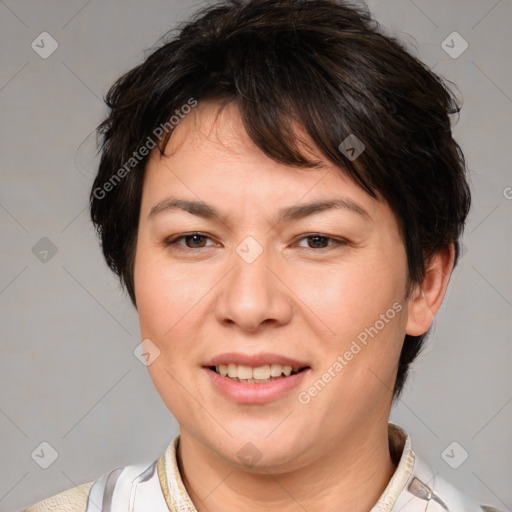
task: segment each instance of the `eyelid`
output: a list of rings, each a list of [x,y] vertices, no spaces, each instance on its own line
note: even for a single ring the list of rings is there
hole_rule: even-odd
[[[163,243],[167,246],[173,245],[187,249],[192,250],[203,249],[207,247],[211,247],[217,245],[210,235],[200,232],[191,232],[187,233],[184,233],[166,238]],[[196,235],[206,238],[214,243],[205,247],[200,247],[196,249],[190,248],[176,242],[179,242],[177,241]]]
[[[338,237],[331,236],[323,233],[311,233],[302,235],[298,238],[296,243],[300,242],[309,238],[318,237],[324,238],[328,240],[332,243],[325,247],[319,248],[303,247],[301,248],[310,249],[314,251],[319,251],[326,250],[330,248],[346,245],[349,243],[346,239]]]

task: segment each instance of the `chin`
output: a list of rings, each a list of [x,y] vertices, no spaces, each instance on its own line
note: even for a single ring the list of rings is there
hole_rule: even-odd
[[[283,473],[295,469],[298,465],[297,460],[306,448],[304,436],[300,435],[295,427],[293,434],[283,431],[283,433],[272,432],[279,422],[269,422],[256,431],[254,427],[250,430],[245,424],[229,430],[234,437],[224,436],[226,444],[219,446],[219,438],[211,439],[209,444],[219,455],[231,464],[254,473]]]

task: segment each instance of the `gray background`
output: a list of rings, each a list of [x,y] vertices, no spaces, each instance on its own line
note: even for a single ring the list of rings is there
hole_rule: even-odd
[[[136,313],[103,262],[86,209],[93,165],[87,137],[106,113],[101,99],[117,76],[142,60],[146,49],[203,3],[186,1],[10,0],[0,3],[0,148],[1,168],[0,207],[1,250],[0,285],[1,348],[0,425],[0,511],[16,511],[43,498],[93,479],[118,465],[155,460],[177,432],[177,424],[156,393],[145,368],[132,353],[140,342]],[[454,132],[465,152],[473,181],[474,203],[464,239],[464,257],[456,270],[429,344],[416,363],[402,399],[391,418],[408,429],[415,449],[443,476],[472,495],[508,511],[512,506],[512,391],[510,365],[512,361],[512,274],[510,270],[512,212],[511,137],[512,99],[512,4],[510,0],[375,0],[368,3],[378,20],[437,72],[457,84],[465,103]],[[30,45],[45,30],[59,43],[56,51],[44,60]],[[457,59],[447,55],[441,43],[456,30],[470,45]],[[37,463],[50,462],[51,450],[39,445],[47,441],[59,455],[47,470]],[[47,236],[58,250],[53,256],[47,241],[38,242]],[[454,50],[459,50],[461,41],[453,41]]]

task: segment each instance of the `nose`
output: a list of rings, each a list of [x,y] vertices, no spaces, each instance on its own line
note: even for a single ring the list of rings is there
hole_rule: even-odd
[[[246,261],[237,254],[233,254],[233,268],[219,284],[218,295],[215,305],[215,314],[218,321],[224,325],[233,324],[246,331],[255,332],[263,325],[273,324],[277,326],[285,325],[291,320],[293,313],[293,306],[289,290],[282,280],[278,278],[279,272],[272,270],[271,258],[268,251],[264,251],[255,261],[250,262]]]

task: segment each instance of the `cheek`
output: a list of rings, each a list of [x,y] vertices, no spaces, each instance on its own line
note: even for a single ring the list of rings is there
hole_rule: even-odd
[[[183,393],[183,382],[186,382],[185,370],[190,365],[194,336],[192,327],[197,310],[193,307],[197,302],[191,282],[175,269],[171,270],[162,257],[150,246],[141,245],[137,249],[134,275],[141,339],[149,339],[156,347],[158,355],[147,368],[152,382],[169,410],[178,412],[187,410],[190,406],[186,398],[188,393]]]
[[[321,331],[325,331],[332,336],[333,340],[350,340],[367,327],[371,326],[378,320],[380,315],[387,311],[395,301],[400,301],[402,294],[402,283],[387,271],[383,271],[382,267],[359,261],[352,264],[338,265],[330,269],[325,269],[320,272],[316,269],[302,272],[296,279],[292,287],[298,297],[305,306],[304,311],[310,310],[317,319],[317,326]]]
[[[396,263],[384,264],[382,259],[376,254],[370,258],[354,260],[321,273],[317,271],[303,272],[296,281],[294,289],[311,311],[315,330],[321,338],[322,353],[321,370],[326,372],[330,371],[336,375],[330,392],[324,395],[326,401],[334,399],[340,407],[345,408],[371,407],[379,407],[381,402],[390,398],[398,360],[403,342],[403,334],[406,317],[406,305],[402,302],[405,289],[405,265],[399,254],[387,260]],[[354,402],[354,395],[360,396],[360,402]]]
[[[134,275],[137,306],[142,335],[148,337],[154,337],[161,343],[176,331],[182,330],[197,312],[195,307],[208,290],[208,283],[204,277],[199,280],[191,278],[188,270],[176,265],[171,267],[165,256],[165,251],[156,251],[152,248],[145,246],[141,243],[137,250]]]

